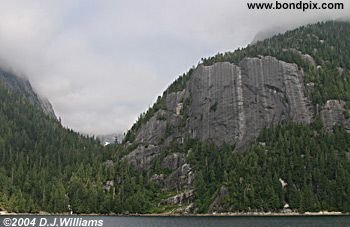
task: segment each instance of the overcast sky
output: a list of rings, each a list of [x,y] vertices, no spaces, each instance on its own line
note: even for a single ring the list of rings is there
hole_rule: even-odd
[[[94,0],[50,0],[0,0],[0,66],[9,68],[29,78],[36,91],[50,100],[57,115],[61,117],[63,124],[80,132],[94,134],[108,134],[127,130],[141,112],[145,111],[174,79],[199,62],[200,58],[246,46],[251,42],[257,33],[272,28],[291,28],[318,20],[333,19],[350,15],[348,1],[344,0],[345,10],[310,11],[306,12],[296,11],[284,11],[248,10],[246,4],[247,0],[127,0]]]

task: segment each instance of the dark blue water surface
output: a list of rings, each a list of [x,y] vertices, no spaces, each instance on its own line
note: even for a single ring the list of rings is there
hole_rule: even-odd
[[[197,227],[270,227],[345,227],[350,226],[350,216],[300,216],[294,217],[104,217],[104,226],[134,227],[180,227],[184,226]]]

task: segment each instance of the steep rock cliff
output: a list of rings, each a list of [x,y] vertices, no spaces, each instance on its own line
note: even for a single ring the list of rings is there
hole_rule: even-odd
[[[306,97],[303,79],[303,71],[298,69],[297,65],[284,62],[272,57],[261,57],[259,58],[244,58],[238,65],[225,62],[220,62],[210,66],[199,65],[194,71],[182,91],[168,93],[164,99],[163,108],[159,109],[152,117],[137,130],[134,143],[140,144],[136,149],[126,156],[127,161],[139,169],[148,169],[159,152],[160,147],[165,147],[172,142],[180,143],[189,138],[212,142],[219,146],[225,143],[230,144],[235,144],[237,150],[241,150],[256,138],[262,129],[277,124],[287,121],[309,124],[313,116],[310,100]],[[152,145],[145,149],[144,145]]]

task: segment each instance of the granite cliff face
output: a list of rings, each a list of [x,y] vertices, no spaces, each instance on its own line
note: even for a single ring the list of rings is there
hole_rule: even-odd
[[[220,146],[227,144],[234,145],[236,152],[244,152],[249,145],[254,142],[262,130],[271,126],[287,122],[293,122],[307,125],[313,122],[319,114],[325,129],[331,132],[334,126],[338,125],[343,127],[350,132],[350,113],[346,108],[346,102],[339,100],[328,100],[323,106],[313,105],[308,95],[310,87],[304,83],[304,71],[295,64],[287,63],[270,56],[262,56],[254,58],[245,58],[237,64],[226,62],[219,62],[209,66],[199,65],[190,75],[183,86],[178,89],[165,91],[162,99],[159,100],[158,107],[148,119],[142,122],[136,130],[134,140],[130,143],[134,148],[123,159],[140,171],[149,171],[154,173],[149,179],[160,186],[164,190],[181,192],[175,198],[182,198],[183,191],[194,189],[196,173],[188,158],[191,153],[191,149],[182,153],[169,149],[174,143],[181,144],[188,139],[194,139],[204,142],[210,142]],[[222,194],[212,203],[210,210],[220,206],[221,200],[226,192],[224,187],[218,195]],[[316,67],[312,56],[297,52],[309,65]],[[153,170],[158,162],[158,172]],[[170,202],[164,199],[164,203]],[[188,201],[184,199],[181,203]]]
[[[0,82],[6,87],[10,90],[19,94],[23,95],[28,98],[28,99],[32,104],[37,106],[41,108],[45,113],[51,117],[56,118],[54,111],[51,104],[50,103],[46,98],[42,97],[39,96],[33,89],[30,83],[27,79],[20,77],[12,73],[4,71],[5,70],[0,69]]]
[[[137,130],[135,142],[140,145],[125,158],[138,169],[148,169],[151,165],[153,160],[158,156],[160,147],[165,147],[173,141],[180,143],[187,138],[192,138],[204,141],[210,141],[220,146],[225,143],[230,144],[235,144],[237,150],[241,150],[258,136],[259,132],[264,128],[287,121],[309,124],[313,116],[310,100],[306,97],[303,79],[303,71],[299,70],[297,65],[284,62],[272,57],[263,57],[259,58],[245,58],[237,65],[225,62],[219,63],[209,66],[200,65],[195,69],[187,83],[184,90],[167,94],[165,98],[165,107],[159,110],[144,124]]]
[[[219,145],[223,143],[234,144],[239,148],[254,140],[263,128],[286,121],[293,121],[297,122],[310,123],[312,117],[312,113],[310,107],[310,102],[304,94],[303,79],[303,74],[296,65],[283,62],[271,57],[264,57],[260,59],[256,58],[245,58],[238,66],[227,63],[217,63],[212,66],[200,66],[195,72],[189,83],[189,94],[192,98],[188,128],[191,137],[205,141],[210,140]]]

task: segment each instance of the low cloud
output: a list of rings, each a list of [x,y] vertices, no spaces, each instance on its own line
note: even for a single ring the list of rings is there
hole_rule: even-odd
[[[140,113],[146,110],[163,90],[179,75],[186,71],[203,57],[245,46],[251,42],[257,33],[275,26],[284,30],[308,23],[348,16],[350,12],[345,2],[345,10],[306,11],[285,11],[247,10],[246,1],[221,0],[217,1],[184,0],[174,1],[167,0],[139,1],[87,1],[83,0],[69,1],[49,1],[39,0],[17,1],[1,2],[0,15],[0,65],[28,77],[37,91],[51,101],[57,114],[62,118],[63,124],[83,133],[96,134],[104,134],[124,131],[128,129]]]

